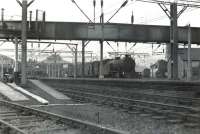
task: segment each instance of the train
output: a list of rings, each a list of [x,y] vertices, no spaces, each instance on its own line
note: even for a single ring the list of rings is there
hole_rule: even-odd
[[[58,55],[54,55],[50,57],[52,58],[47,58],[47,61],[38,62],[33,60],[29,60],[27,63],[27,77],[32,79],[34,78],[47,77],[58,78],[73,77],[74,75],[74,64],[66,62]],[[142,73],[136,72],[135,68],[136,64],[134,59],[129,55],[125,55],[123,58],[117,57],[114,59],[106,59],[102,61],[103,67],[102,72],[105,78],[140,78]],[[100,61],[94,61],[92,62],[86,62],[85,64],[84,77],[92,78],[96,78],[99,77],[100,67],[99,69],[100,63]],[[22,71],[16,72],[14,74],[14,63],[12,60],[12,65],[8,68],[7,66],[5,69],[10,71],[4,71],[4,81],[8,82],[12,82],[14,80],[11,76],[19,78],[18,81],[20,81],[20,72]],[[82,64],[78,62],[77,69],[77,77],[82,77]],[[21,63],[19,63],[17,68],[21,69]]]
[[[156,64],[157,71],[156,72],[156,78],[167,78],[167,74],[166,76],[167,70],[167,61],[163,60],[158,60]]]
[[[105,78],[138,78],[140,77],[140,73],[136,72],[135,69],[136,64],[134,59],[129,55],[124,55],[126,56],[122,58],[118,57],[114,58],[116,59],[106,59],[102,61],[103,66],[102,73]],[[100,68],[100,61],[92,61],[94,62],[89,62],[85,63],[85,67],[84,74],[85,77],[97,77],[99,76]],[[74,68],[73,64],[69,64],[68,71],[68,75],[69,77],[73,77]],[[81,77],[82,75],[82,64],[80,63],[78,63],[77,72],[77,77]]]
[[[14,78],[13,76],[14,68],[14,61],[13,59],[1,54],[0,55],[0,77],[1,81],[6,82],[13,82]]]

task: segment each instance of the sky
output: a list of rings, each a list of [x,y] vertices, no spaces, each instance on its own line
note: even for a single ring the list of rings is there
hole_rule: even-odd
[[[137,2],[129,0],[129,3],[123,8],[120,11],[110,22],[117,23],[131,23],[131,15],[133,11],[134,17],[134,24],[160,25],[169,25],[169,20],[165,14],[160,7],[156,4],[145,3],[141,2]],[[54,21],[77,22],[88,22],[88,21],[71,0],[36,0],[28,9],[29,11],[33,11],[33,19],[35,19],[35,12],[37,8],[42,11],[46,11],[46,21]],[[21,19],[21,8],[15,0],[0,0],[0,8],[5,8],[5,20],[17,20]],[[185,26],[190,23],[193,27],[200,27],[200,9],[194,8],[188,8],[180,17],[178,23],[179,26]],[[104,0],[104,5],[105,21],[109,19],[125,0]],[[92,20],[94,20],[93,5],[93,0],[75,0],[76,2],[81,8],[89,17]],[[143,53],[150,53],[155,50],[152,50],[152,45],[148,44],[137,44],[131,51]],[[86,50],[90,51],[90,50],[94,51],[97,56],[99,56],[99,42],[92,42],[87,46]],[[101,9],[100,4],[100,0],[96,0],[96,22],[99,22],[100,11]],[[117,49],[117,43],[113,42],[110,42],[115,50],[125,51],[125,43],[120,43]],[[108,52],[113,50],[105,43],[104,48],[104,58],[108,58]],[[63,49],[63,46],[52,46],[47,49],[54,49],[56,50]],[[13,47],[15,46],[8,43],[3,44],[5,45],[0,46],[0,49],[8,48],[8,45]],[[36,49],[43,49],[46,45],[38,47],[38,44],[35,44],[34,47]],[[155,51],[163,51],[164,45]],[[134,44],[132,43],[128,43],[128,49]],[[158,44],[154,44],[154,49],[157,49]],[[81,44],[81,41],[75,41],[76,43]],[[13,57],[14,53],[9,54]],[[177,9],[181,10],[182,6]],[[81,50],[81,46],[79,46],[79,50]],[[147,58],[146,61],[150,62]],[[141,60],[141,58],[138,59]],[[30,44],[29,47],[30,49]]]

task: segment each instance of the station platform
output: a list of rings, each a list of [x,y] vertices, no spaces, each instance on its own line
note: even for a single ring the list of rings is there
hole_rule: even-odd
[[[0,82],[0,93],[12,101],[27,101],[30,99],[27,97],[21,93],[15,90],[2,82]]]
[[[28,80],[37,87],[45,92],[53,97],[58,100],[70,100],[70,98],[63,94],[57,91],[51,87],[48,86],[42,82],[41,82],[38,80]]]
[[[64,85],[71,84],[76,85],[80,84],[93,85],[108,86],[113,87],[111,86],[120,87],[128,87],[132,88],[137,87],[139,88],[144,87],[151,88],[152,86],[156,86],[158,85],[168,87],[170,86],[171,87],[183,86],[188,87],[200,86],[200,81],[192,81],[176,80],[158,79],[129,79],[123,78],[125,79],[119,78],[106,78],[102,79],[94,78],[75,78],[77,79],[71,78],[61,78],[57,79],[49,78],[42,78],[39,80],[53,87],[56,85]]]
[[[45,99],[39,96],[34,94],[23,88],[19,86],[14,83],[8,83],[9,86],[18,91],[28,96],[29,97],[33,98],[33,99],[42,104],[48,104],[49,102]]]

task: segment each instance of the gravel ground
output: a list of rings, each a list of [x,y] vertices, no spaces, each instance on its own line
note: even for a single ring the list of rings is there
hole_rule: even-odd
[[[136,134],[198,134],[200,133],[200,129],[194,128],[187,128],[180,124],[178,125],[174,124],[170,124],[163,120],[156,120],[151,118],[151,116],[147,117],[143,117],[139,114],[131,114],[110,108],[99,106],[92,105],[72,106],[73,105],[68,106],[64,105],[65,106],[46,106],[38,108],[38,109],[47,111],[66,116],[77,118],[82,120],[86,120],[92,122],[102,124],[105,126],[125,131],[127,131],[127,133]],[[98,120],[98,114],[99,116],[99,123]]]
[[[0,95],[0,100],[4,100],[8,101],[8,98],[4,96],[1,94]]]
[[[24,127],[26,128],[22,130],[29,134],[64,134],[91,134],[84,130],[76,129],[72,129],[68,126],[65,124],[58,122],[57,122],[54,120],[40,118],[40,117],[33,115],[32,116],[30,119],[23,119],[23,120],[16,118],[19,116],[17,115],[9,115],[9,117],[15,117],[11,120],[9,120],[3,119],[3,120],[10,124],[15,125],[17,128],[18,124],[20,126],[30,126],[28,127]],[[13,110],[5,106],[0,106],[0,112],[12,111]],[[4,134],[5,133],[3,128],[4,127],[0,125],[0,134]],[[3,118],[8,117],[3,114],[4,115],[0,115],[0,120],[3,116]],[[21,115],[22,114],[18,115],[21,116]],[[35,122],[34,120],[35,118]]]

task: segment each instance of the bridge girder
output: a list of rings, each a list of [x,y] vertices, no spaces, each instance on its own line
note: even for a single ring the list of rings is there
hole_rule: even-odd
[[[133,42],[145,42],[143,43],[149,42],[166,43],[170,43],[170,26],[150,25],[146,25],[126,24],[122,24],[112,23],[104,24],[104,30],[102,30],[102,24],[96,23],[97,24],[89,23],[66,22],[39,22],[39,27],[36,31],[36,22],[31,22],[31,29],[28,30],[28,39],[54,40],[90,40],[94,41],[101,40],[104,33],[104,40],[107,41]],[[21,21],[5,21],[4,27],[0,26],[0,38],[5,38],[17,36],[20,37],[21,35]],[[187,35],[188,31],[187,27],[179,27],[178,30],[179,34],[178,35],[178,43],[187,43]],[[191,30],[193,36],[191,40],[193,44],[200,44],[200,28],[196,27],[192,27]]]

